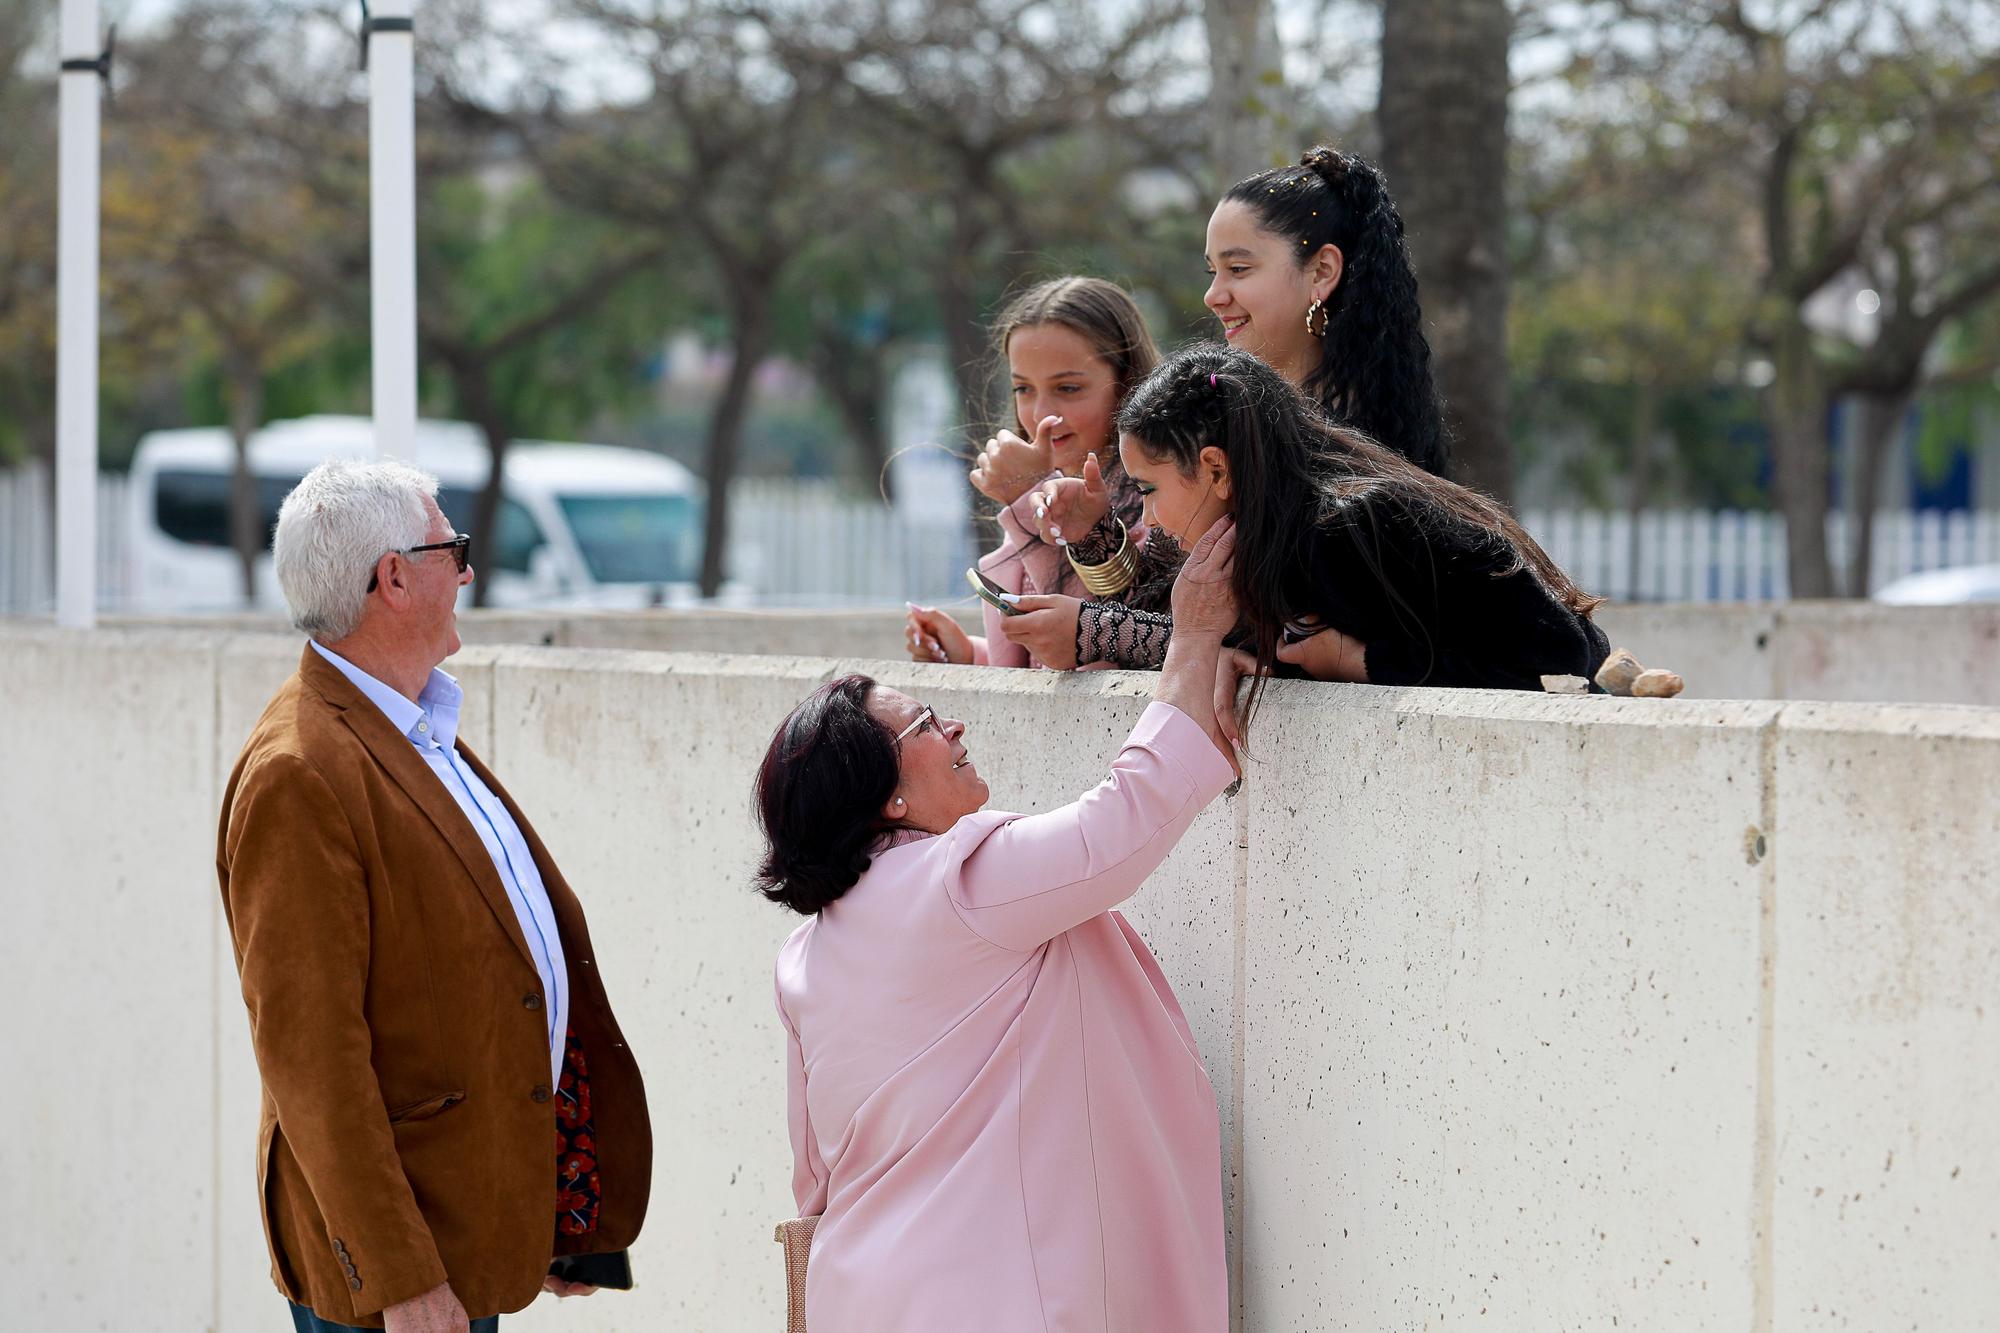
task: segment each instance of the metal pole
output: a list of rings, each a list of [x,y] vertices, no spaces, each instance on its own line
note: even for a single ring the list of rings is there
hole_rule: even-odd
[[[370,176],[372,312],[372,381],[375,448],[379,454],[413,459],[418,406],[417,389],[415,191],[412,0],[376,0],[372,32],[366,34],[370,92]]]
[[[61,627],[93,628],[96,608],[96,483],[98,440],[98,288],[100,192],[100,86],[95,68],[64,68],[60,82],[56,515],[56,619]],[[97,0],[62,0],[59,52],[66,63],[94,60],[99,52]]]

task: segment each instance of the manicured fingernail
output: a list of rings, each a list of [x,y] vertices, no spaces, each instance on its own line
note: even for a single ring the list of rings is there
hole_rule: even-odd
[[[1021,595],[1010,593],[1002,593],[998,595],[1001,600],[1010,604],[1017,603],[1021,600]]]
[[[947,660],[947,655],[940,649],[935,651],[936,659],[942,662]]]
[[[1062,536],[1060,528],[1052,525],[1051,530],[1052,534],[1060,540]]]

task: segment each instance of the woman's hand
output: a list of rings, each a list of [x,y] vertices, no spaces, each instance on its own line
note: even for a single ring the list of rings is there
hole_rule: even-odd
[[[1254,655],[1242,649],[1223,648],[1220,654],[1216,672],[1214,709],[1217,728],[1233,748],[1241,748],[1243,741],[1243,720],[1237,711],[1237,696],[1240,682],[1244,677],[1262,674]]]
[[[906,622],[906,645],[912,660],[967,665],[975,660],[970,636],[952,617],[933,608],[920,607],[907,603],[908,611]]]
[[[1055,595],[1010,596],[1012,604],[1020,608],[1023,614],[1001,617],[1000,626],[1007,639],[1022,647],[1044,666],[1057,670],[1071,670],[1077,667],[1076,642],[1077,629],[1082,601],[1077,598]]]
[[[1070,540],[1080,540],[1110,513],[1111,497],[1094,452],[1087,456],[1078,478],[1069,478],[1058,475],[1043,483],[1038,490],[1035,513],[1042,541],[1066,547]]]
[[[1279,661],[1300,667],[1315,680],[1366,683],[1365,645],[1336,629],[1327,628],[1295,642],[1281,643],[1275,651]]]
[[[1173,587],[1171,597],[1176,640],[1184,634],[1214,638],[1218,641],[1236,626],[1239,614],[1233,587],[1233,559],[1235,539],[1234,521],[1226,516],[1217,520],[1204,534],[1180,570]]]
[[[1041,419],[1030,442],[1005,429],[990,438],[976,456],[969,480],[976,490],[1004,507],[1012,504],[1053,470],[1052,433],[1064,418],[1052,415]]]

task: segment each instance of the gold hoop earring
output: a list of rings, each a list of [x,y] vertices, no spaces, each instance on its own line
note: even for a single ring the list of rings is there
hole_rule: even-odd
[[[1328,324],[1328,313],[1324,300],[1315,297],[1305,315],[1305,328],[1309,335],[1315,338],[1324,337]]]

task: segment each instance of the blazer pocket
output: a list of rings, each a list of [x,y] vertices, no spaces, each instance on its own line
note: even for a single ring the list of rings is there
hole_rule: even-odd
[[[464,1101],[465,1095],[464,1090],[457,1090],[391,1109],[389,1113],[389,1120],[392,1125],[408,1123],[432,1118],[439,1115]]]

